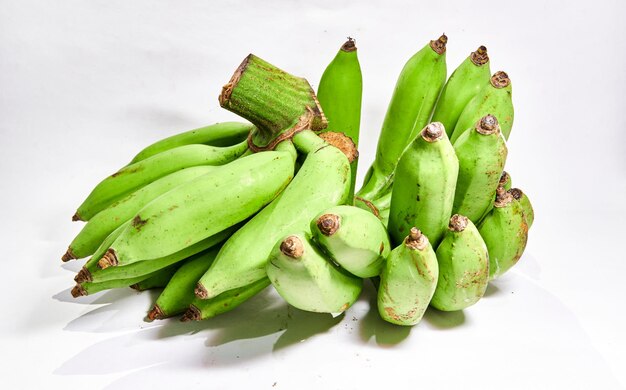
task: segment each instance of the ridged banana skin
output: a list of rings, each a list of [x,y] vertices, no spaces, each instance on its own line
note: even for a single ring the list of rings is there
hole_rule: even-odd
[[[287,185],[293,176],[294,161],[288,152],[268,151],[244,157],[211,172],[179,186],[151,202],[136,215],[130,225],[111,246],[109,251],[115,254],[118,265],[130,264],[137,261],[159,258],[176,252],[217,233],[251,216],[273,200]]]
[[[390,186],[396,165],[406,147],[429,121],[438,97],[446,80],[446,71],[445,52],[439,54],[428,44],[408,60],[401,72],[396,85],[384,120],[379,138],[375,159],[366,176],[363,187],[358,191],[357,195],[368,200],[375,199],[381,193]]]
[[[503,274],[516,264],[521,257],[526,246],[528,235],[528,226],[525,220],[523,206],[517,201],[512,201],[503,207],[494,207],[490,213],[486,216],[478,228],[479,232],[487,246],[489,254],[489,276],[490,280],[497,278]]]
[[[212,298],[226,291],[251,284],[265,277],[265,265],[269,254],[276,241],[288,233],[308,229],[311,219],[322,210],[346,202],[350,184],[351,175],[349,161],[340,150],[320,140],[320,145],[316,150],[309,152],[303,164],[295,177],[279,197],[257,214],[226,242],[212,266],[200,280],[198,288],[206,291],[205,299]]]
[[[156,305],[159,309],[159,318],[170,317],[184,313],[192,302],[194,297],[194,289],[197,282],[210,266],[217,255],[219,248],[212,248],[210,250],[200,253],[189,259],[178,269],[156,301]]]
[[[396,170],[391,200],[388,229],[395,245],[401,244],[413,225],[421,230],[435,246],[439,243],[446,231],[449,219],[452,214],[455,195],[455,191],[459,170],[459,163],[453,147],[443,130],[441,136],[431,143],[419,135],[404,152]]]
[[[127,166],[100,182],[92,191],[78,209],[73,219],[87,221],[116,201],[123,198],[132,192],[164,176],[182,169],[202,165],[223,165],[235,160],[247,150],[247,141],[227,147],[218,147],[206,145],[187,145],[174,148],[163,152]]]
[[[150,183],[111,205],[97,214],[87,222],[79,233],[70,244],[68,252],[76,258],[82,258],[91,255],[108,235],[123,223],[131,219],[147,204],[161,195],[181,184],[217,169],[215,166],[200,166],[183,169],[170,174]]]
[[[385,260],[391,249],[389,238],[384,225],[374,214],[354,206],[340,205],[323,211],[311,221],[310,227],[313,239],[332,260],[344,269],[354,275],[363,278],[376,276],[381,273]],[[331,234],[319,225],[320,218],[325,215],[332,215],[331,220],[337,220],[336,230]]]
[[[358,148],[361,112],[362,92],[362,75],[356,48],[353,41],[348,41],[339,51],[335,57],[325,70],[320,81],[317,96],[325,116],[328,121],[328,126],[323,132],[331,131],[340,132],[349,137]],[[354,193],[355,183],[358,164],[358,157],[351,164],[352,176],[351,181],[350,198]],[[349,49],[344,48],[348,45]]]
[[[436,289],[430,304],[437,309],[444,311],[454,311],[464,309],[476,303],[485,293],[489,278],[489,254],[485,243],[474,224],[469,220],[467,227],[461,232],[448,231],[436,251],[439,268],[439,275]]]
[[[489,208],[493,201],[495,192],[506,161],[508,151],[504,140],[500,134],[482,135],[474,129],[463,134],[453,145],[459,162],[459,170],[454,199],[453,212],[469,217],[472,222],[477,223]]]
[[[202,144],[223,147],[238,144],[245,140],[247,136],[254,126],[250,123],[232,122],[222,122],[188,131],[171,136],[158,141],[142,149],[132,160],[129,164],[132,164],[165,151],[181,146],[195,144]]]
[[[426,247],[419,249],[402,243],[390,252],[381,275],[377,296],[377,305],[380,316],[386,321],[398,325],[411,326],[419,323],[428,307],[437,286],[438,274],[438,264],[434,249],[428,241]]]
[[[490,114],[498,118],[504,138],[508,139],[513,125],[514,113],[512,98],[512,85],[502,88],[495,88],[488,80],[477,95],[466,105],[457,122],[450,140],[454,144],[459,137],[473,127],[476,122],[484,116]]]
[[[457,122],[463,110],[472,98],[477,95],[482,87],[489,82],[491,74],[488,62],[482,65],[476,65],[472,60],[470,55],[456,68],[446,83],[437,102],[431,121],[442,123],[449,138],[451,137]]]
[[[155,276],[160,272],[171,272],[175,269],[176,265],[170,265],[170,269],[166,268],[144,275],[130,278],[116,279],[100,282],[84,282],[77,285],[77,287],[80,287],[81,293],[80,295],[91,295],[108,289],[129,287],[135,284]]]
[[[105,269],[101,269],[96,266],[94,271],[91,271],[91,277],[93,282],[99,282],[117,279],[128,279],[143,276],[154,272],[164,268],[172,264],[178,263],[192,256],[216,246],[224,241],[232,235],[241,224],[238,224],[182,249],[172,254],[163,257],[140,261],[124,266],[109,267]]]
[[[197,313],[195,320],[202,320],[212,318],[220,314],[230,311],[234,309],[262,291],[270,285],[269,278],[264,278],[249,285],[226,291],[211,299],[200,299],[195,296],[190,307],[190,312]]]
[[[299,258],[295,259],[284,254],[281,250],[283,240],[279,240],[272,250],[266,265],[268,278],[281,297],[291,305],[302,310],[321,313],[339,313],[348,309],[358,298],[362,289],[362,279],[343,272],[312,243],[307,233],[302,232],[289,235],[297,237],[302,242],[303,252]]]

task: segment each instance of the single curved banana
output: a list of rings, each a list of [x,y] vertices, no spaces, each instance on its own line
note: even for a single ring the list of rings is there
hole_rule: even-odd
[[[114,242],[98,264],[103,269],[112,266],[128,265],[138,261],[159,258],[174,253],[215,234],[248,218],[274,199],[287,185],[293,176],[294,162],[290,153],[281,151],[270,151],[254,154],[241,158],[214,171],[182,184],[159,197],[148,204],[133,218],[131,223]]]
[[[110,246],[130,224],[131,221],[127,221],[117,228],[106,237],[94,253],[77,274],[74,279],[78,284],[88,281],[93,281],[92,274],[101,270],[98,266],[98,261],[103,257]]]
[[[514,110],[512,100],[512,87],[508,75],[504,72],[498,70],[471,101],[466,105],[457,122],[452,135],[450,138],[453,145],[459,137],[469,129],[471,129],[476,122],[486,115],[490,114],[498,118],[503,136],[508,139],[513,125],[514,115]]]
[[[277,292],[291,305],[299,309],[312,312],[327,313],[340,313],[345,311],[357,300],[362,288],[362,280],[356,277],[344,272],[328,259],[323,254],[315,245],[311,243],[307,233],[297,233],[288,236],[278,242],[272,250],[266,265],[267,275]]]
[[[432,307],[444,311],[450,311],[461,310],[474,304],[484,295],[489,279],[489,255],[486,245],[474,224],[467,217],[456,214],[450,218],[449,230],[436,251],[436,255],[439,266],[439,272],[437,286],[431,302]]]
[[[254,126],[250,123],[232,122],[222,122],[188,131],[171,136],[158,141],[146,147],[135,156],[129,164],[132,164],[165,151],[181,146],[195,144],[202,144],[221,147],[229,146],[240,143],[245,140]]]
[[[150,274],[173,264],[179,263],[188,258],[215,246],[223,242],[233,234],[241,224],[233,226],[172,254],[163,257],[135,262],[126,266],[109,267],[105,269],[101,269],[92,263],[88,263],[79,273],[75,279],[78,283],[87,282],[99,283],[119,279],[125,279],[136,278]]]
[[[319,246],[334,262],[353,275],[363,278],[378,276],[382,270],[385,260],[391,249],[388,235],[385,227],[377,217],[371,213],[354,206],[340,205],[325,210],[311,221],[310,227],[313,239]]]
[[[478,227],[478,229],[487,247],[489,254],[489,275],[490,279],[494,279],[500,276],[516,264],[522,255],[526,245],[528,236],[528,226],[524,214],[524,210],[520,202],[516,201],[512,195],[500,187],[498,190],[498,194],[492,210],[484,219]]]
[[[402,243],[412,227],[417,227],[428,239],[436,247],[445,233],[452,210],[459,168],[459,163],[452,145],[449,141],[442,123],[435,122],[426,126],[418,137],[407,147],[400,160],[396,169],[390,208],[388,229],[394,244]]]
[[[175,271],[176,265],[171,265],[164,269],[158,270],[148,274],[132,278],[116,279],[100,282],[91,282],[87,281],[82,283],[77,283],[71,291],[71,295],[75,298],[94,294],[108,289],[128,287],[150,278],[154,277],[158,274],[164,272],[172,274]]]
[[[457,122],[462,111],[472,98],[477,95],[480,90],[489,80],[491,75],[486,46],[480,46],[476,51],[471,53],[454,71],[446,83],[437,102],[431,121],[442,123],[448,136],[451,137]]]
[[[200,280],[196,289],[196,296],[202,299],[212,298],[226,291],[251,284],[265,277],[265,267],[268,256],[275,242],[287,233],[309,229],[310,220],[322,210],[337,205],[346,203],[350,184],[350,166],[347,157],[338,149],[328,144],[309,129],[296,134],[293,139],[295,146],[307,156],[296,176],[283,192],[273,202],[258,213],[227,241],[213,264]]]
[[[320,81],[317,96],[328,123],[327,128],[321,132],[340,132],[350,138],[358,148],[361,111],[362,91],[362,77],[360,65],[358,60],[355,42],[352,38],[348,38],[332,61],[325,70]],[[353,198],[357,170],[358,158],[351,162],[351,170],[352,174],[349,198]]]
[[[159,288],[163,288],[167,286],[172,277],[175,273],[180,267],[181,263],[180,262],[174,264],[170,267],[165,268],[157,271],[150,277],[134,284],[129,287],[137,291],[144,291]]]
[[[211,299],[200,299],[195,296],[188,309],[182,316],[181,321],[185,322],[194,320],[197,321],[215,317],[220,314],[230,311],[234,309],[260,292],[270,285],[269,278],[264,278],[249,285],[226,291]]]
[[[521,189],[517,188],[512,188],[507,191],[512,195],[514,199],[518,201],[522,207],[524,212],[524,216],[529,230],[534,222],[534,211],[531,203],[528,197]]]
[[[443,34],[438,40],[432,41],[408,60],[400,74],[387,111],[379,138],[375,159],[365,178],[363,187],[358,191],[357,195],[368,200],[375,199],[391,186],[396,165],[407,145],[412,142],[424,126],[428,123],[439,95],[446,80],[446,71],[445,54],[447,37]]]
[[[506,144],[500,133],[498,121],[493,115],[487,115],[479,120],[471,131],[466,132],[453,144],[459,163],[459,170],[452,212],[466,216],[473,222],[477,223],[489,208],[493,201],[495,192],[498,187],[507,156],[507,149]]]
[[[240,157],[248,148],[246,140],[233,146],[223,147],[218,147],[206,145],[187,145],[170,149],[127,166],[103,180],[95,187],[78,209],[72,220],[87,221],[113,203],[123,198],[132,192],[166,175],[182,169],[200,165],[223,165]]]
[[[399,325],[414,325],[420,322],[429,304],[437,286],[438,274],[438,262],[434,251],[427,237],[413,226],[402,244],[392,250],[388,257],[381,275],[377,296],[377,303],[379,314],[385,321]]]
[[[220,248],[213,248],[204,252],[198,254],[190,258],[178,269],[157,299],[155,304],[152,309],[148,312],[147,317],[149,321],[171,317],[185,312],[195,297],[194,292],[195,285],[199,279],[206,271],[214,260]]]
[[[108,235],[123,223],[130,220],[148,203],[177,186],[214,170],[216,166],[198,166],[196,167],[186,168],[163,177],[141,188],[111,205],[97,214],[87,222],[71,243],[62,258],[63,262],[92,255]]]

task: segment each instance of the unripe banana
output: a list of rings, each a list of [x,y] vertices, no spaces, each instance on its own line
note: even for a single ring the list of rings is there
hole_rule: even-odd
[[[116,288],[130,287],[130,286],[155,276],[160,272],[173,273],[177,265],[170,265],[168,268],[159,270],[145,275],[130,278],[116,279],[100,282],[91,282],[87,281],[82,283],[77,283],[71,291],[71,295],[75,298],[94,294],[106,290]]]
[[[503,136],[507,140],[513,126],[514,112],[512,98],[512,88],[510,80],[508,76],[505,72],[500,71],[495,73],[472,100],[466,105],[457,122],[450,140],[454,144],[459,137],[473,127],[476,122],[486,115],[490,114],[498,118]]]
[[[132,160],[129,164],[132,164],[165,151],[181,146],[195,144],[202,144],[221,147],[234,145],[240,143],[245,140],[254,126],[250,123],[230,122],[223,122],[199,128],[171,136],[158,141],[148,146],[139,152]]]
[[[79,283],[83,281],[96,282],[96,283],[118,279],[125,279],[134,278],[146,275],[173,264],[178,263],[196,254],[213,247],[219,244],[231,236],[241,224],[238,224],[207,238],[189,246],[177,252],[163,257],[135,262],[126,266],[109,267],[105,269],[101,269],[97,266],[90,264],[83,268],[75,280]]]
[[[462,111],[472,98],[477,95],[480,90],[489,80],[491,73],[490,71],[489,60],[485,46],[480,46],[476,51],[471,53],[454,71],[446,83],[437,102],[431,121],[442,123],[446,131],[448,138],[452,136],[455,126]]]
[[[429,121],[437,99],[445,83],[446,72],[445,54],[447,39],[443,34],[438,40],[432,41],[408,60],[400,74],[384,120],[378,143],[375,159],[365,178],[363,187],[357,192],[360,197],[371,200],[376,198],[391,186],[396,165],[407,145],[412,141]]]
[[[430,304],[437,309],[444,311],[450,311],[461,310],[474,304],[484,295],[489,279],[489,256],[487,248],[476,227],[467,217],[456,214],[450,218],[449,230],[436,251],[439,268],[437,287]]]
[[[524,210],[520,202],[516,201],[510,193],[506,192],[503,188],[499,188],[497,197],[492,210],[484,219],[478,228],[480,233],[486,244],[489,252],[489,275],[490,279],[494,279],[500,276],[516,264],[519,259],[522,255],[527,242],[528,232],[528,227],[524,214]]]
[[[452,145],[449,141],[441,123],[435,122],[426,126],[418,137],[407,147],[398,164],[395,175],[391,201],[388,230],[394,243],[402,243],[412,227],[416,226],[426,235],[431,243],[436,246],[440,241],[445,232],[453,208],[455,189],[459,168],[459,163]]]
[[[349,137],[356,147],[358,147],[361,111],[362,89],[362,76],[357,54],[357,50],[353,38],[348,38],[332,61],[325,70],[320,81],[317,96],[329,126],[321,132],[340,132]],[[358,158],[351,162],[351,186],[348,198],[353,198],[357,170]]]
[[[194,297],[194,289],[196,284],[199,279],[206,271],[217,255],[219,248],[213,248],[213,249],[200,253],[185,261],[185,262],[172,277],[170,281],[157,299],[155,305],[147,314],[147,318],[150,322],[156,319],[162,319],[184,313],[192,302]]]
[[[157,271],[150,277],[132,285],[130,287],[135,290],[140,291],[144,291],[159,288],[164,288],[168,284],[172,277],[179,268],[182,262],[178,262],[171,266]]]
[[[200,299],[195,296],[188,309],[182,317],[180,321],[197,321],[211,318],[234,309],[266,288],[270,283],[269,278],[265,278],[246,286],[241,287],[224,292],[213,298],[209,299]]]
[[[478,121],[473,129],[465,133],[453,144],[459,163],[459,171],[454,200],[453,213],[461,214],[468,217],[472,222],[477,223],[491,205],[504,167],[507,155],[507,149],[506,144],[500,133],[498,121],[493,115],[487,115]]]
[[[123,223],[132,219],[145,205],[178,185],[196,178],[217,168],[213,166],[199,166],[186,168],[163,177],[139,189],[122,199],[114,203],[91,218],[71,243],[62,258],[63,261],[85,257],[91,255],[108,235]]]
[[[79,207],[72,220],[80,220],[87,221],[95,215],[116,201],[122,199],[130,193],[166,175],[182,169],[200,165],[223,165],[236,159],[248,149],[247,142],[245,141],[233,146],[225,147],[218,147],[206,145],[187,145],[170,149],[127,166],[100,182]]]
[[[202,299],[212,298],[226,291],[248,285],[266,277],[265,270],[268,255],[277,240],[294,231],[308,230],[311,219],[322,210],[346,202],[350,184],[350,168],[348,158],[338,149],[329,145],[311,131],[307,130],[296,134],[293,139],[297,148],[308,155],[296,176],[278,198],[256,215],[225,243],[217,258],[205,275],[201,278],[196,289],[196,295]]]
[[[415,325],[420,321],[430,302],[437,285],[438,275],[438,262],[434,251],[427,237],[413,226],[402,244],[392,250],[388,257],[381,275],[377,296],[378,310],[380,315],[385,321],[399,325]]]
[[[77,283],[82,283],[88,281],[93,281],[92,274],[101,270],[98,266],[98,261],[103,257],[110,246],[130,224],[131,221],[126,221],[107,236],[96,250],[92,256],[85,264],[77,274],[74,279]]]
[[[244,157],[191,181],[182,184],[152,201],[135,216],[130,224],[115,241],[98,264],[101,268],[131,264],[138,261],[159,258],[174,253],[215,234],[248,218],[274,199],[286,186],[293,176],[294,162],[290,153],[279,151],[269,151]]]
[[[339,313],[348,309],[357,300],[362,288],[362,280],[344,272],[328,259],[323,254],[315,245],[311,243],[306,233],[297,233],[286,237],[278,242],[270,253],[266,268],[268,277],[279,294],[291,305],[299,309],[312,312],[327,313]]]
[[[512,183],[512,181],[509,173],[505,171],[503,171],[500,178],[498,187],[499,186],[500,186],[507,190],[511,189]]]
[[[380,275],[385,260],[391,249],[388,235],[385,227],[377,217],[371,213],[354,206],[341,205],[327,209],[312,220],[310,227],[313,239],[330,258],[347,271],[358,277],[365,278]]]
[[[513,188],[508,190],[508,191],[513,197],[516,200],[520,203],[524,212],[524,216],[529,230],[534,222],[534,211],[531,203],[528,197],[521,189],[517,188]]]

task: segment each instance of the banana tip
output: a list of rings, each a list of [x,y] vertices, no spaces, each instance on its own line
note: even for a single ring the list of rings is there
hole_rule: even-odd
[[[77,257],[74,255],[72,250],[71,247],[68,247],[67,251],[65,253],[61,258],[62,261],[65,262],[76,259]]]
[[[197,297],[201,299],[207,299],[208,297],[208,292],[206,288],[199,282],[198,282],[195,289],[194,288],[194,293],[196,296]]]
[[[333,214],[324,214],[318,218],[317,222],[317,226],[322,234],[326,236],[330,236],[337,232],[340,227],[341,223],[341,219],[339,215]]]
[[[82,221],[81,215],[80,217],[78,210],[72,217],[72,221]]]
[[[147,314],[146,319],[148,322],[152,322],[152,321],[165,318],[164,314],[161,308],[157,305],[155,305]]]
[[[481,66],[489,62],[489,57],[487,52],[487,48],[485,46],[481,45],[476,51],[471,53],[470,58],[473,63],[478,66]]]
[[[493,87],[498,88],[504,88],[509,86],[511,82],[511,81],[507,73],[503,71],[498,71],[491,77],[490,81]]]
[[[428,239],[420,230],[413,226],[410,230],[409,234],[406,238],[405,241],[406,246],[412,249],[421,250],[425,249],[428,244]]]
[[[458,214],[454,214],[450,219],[449,224],[449,230],[453,231],[454,232],[463,232],[469,223],[469,219],[466,217],[462,215]]]
[[[88,295],[86,291],[84,289],[80,284],[75,284],[77,285],[72,288],[71,293],[72,297],[76,298],[81,296],[85,296]]]
[[[286,237],[281,243],[280,248],[281,252],[288,257],[295,259],[299,258],[303,255],[304,249],[303,244],[300,238],[294,235]]]
[[[105,269],[111,266],[117,266],[118,264],[118,260],[115,252],[113,249],[109,248],[104,255],[98,262],[98,264],[99,268],[104,269]]]
[[[346,42],[342,45],[341,50],[346,52],[350,52],[358,50],[357,49],[355,43],[355,39],[351,37],[348,37]]]
[[[442,55],[446,50],[446,45],[448,41],[448,37],[444,33],[436,40],[431,41],[430,44],[431,48],[438,54]]]
[[[201,320],[201,313],[199,309],[194,305],[192,303],[188,309],[183,315],[180,320],[182,322],[197,321]]]

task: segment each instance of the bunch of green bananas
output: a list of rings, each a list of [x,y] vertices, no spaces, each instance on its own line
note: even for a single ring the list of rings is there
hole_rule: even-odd
[[[360,296],[364,279],[372,278],[378,289],[378,310],[383,320],[400,325],[417,325],[429,306],[442,310],[461,310],[475,304],[483,295],[490,280],[509,270],[522,256],[534,215],[529,198],[519,189],[511,188],[511,178],[504,170],[513,118],[510,78],[503,72],[490,73],[487,49],[481,45],[446,79],[446,35],[442,35],[417,52],[402,69],[383,123],[375,159],[360,190],[354,196],[361,112],[362,78],[354,40],[349,38],[324,72],[316,94],[305,79],[295,77],[250,54],[222,90],[219,104],[249,121],[220,123],[168,137],[141,150],[127,165],[100,182],[78,208],[72,219],[87,222],[61,259],[67,261],[91,256],[75,277],[74,297],[120,287],[139,289],[164,288],[146,317],[151,320],[181,315],[183,321],[208,319],[238,306],[270,285],[290,304],[302,310],[336,314],[346,311]]]

